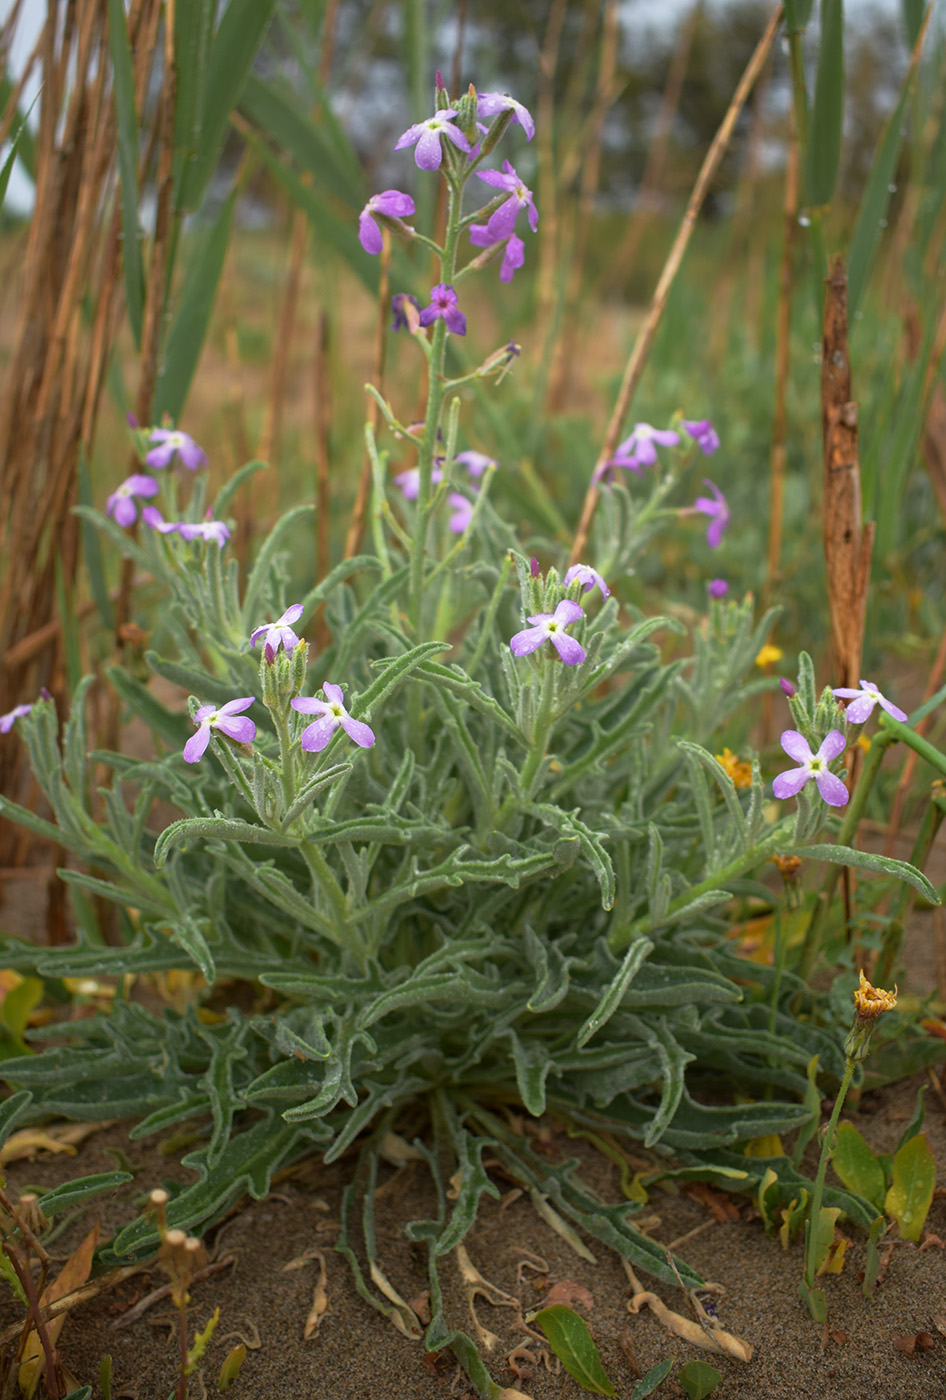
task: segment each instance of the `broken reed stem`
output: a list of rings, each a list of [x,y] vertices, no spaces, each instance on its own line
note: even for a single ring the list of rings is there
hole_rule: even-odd
[[[382,398],[384,394],[384,378],[386,366],[387,322],[390,298],[390,274],[391,240],[389,232],[385,230],[382,236],[382,250],[380,256],[380,272],[375,329],[372,381]],[[360,550],[372,485],[372,467],[370,458],[366,452],[352,514],[345,542],[343,559],[355,557]],[[373,394],[368,400],[367,422],[373,434],[378,430],[379,406]]]
[[[582,513],[571,554],[571,563],[578,562],[584,550],[599,492],[598,479],[617,447],[623,423],[641,378],[654,337],[666,306],[673,283],[686,251],[704,200],[747,98],[764,66],[782,18],[782,6],[778,5],[773,13],[742,77],[722,123],[704,160],[686,210],[626,367],[615,407],[587,490]]]

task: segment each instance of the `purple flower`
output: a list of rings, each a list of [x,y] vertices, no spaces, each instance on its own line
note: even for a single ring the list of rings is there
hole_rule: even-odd
[[[151,443],[156,445],[146,454],[145,462],[154,469],[166,468],[176,453],[184,465],[191,470],[196,470],[206,465],[208,460],[206,453],[188,434],[176,429],[152,429],[150,436]]]
[[[500,269],[500,280],[507,283],[511,281],[516,270],[523,266],[525,258],[525,246],[522,239],[512,232],[507,239]],[[470,241],[475,246],[486,248],[492,247],[503,240],[491,237],[488,225],[474,225],[470,229]]]
[[[373,215],[379,214],[393,218],[401,218],[413,215],[415,211],[414,202],[410,195],[391,189],[373,195],[363,209],[359,217],[359,239],[365,251],[371,254],[378,254],[382,251],[383,243],[382,231]]]
[[[301,617],[304,610],[304,604],[298,603],[289,607],[275,622],[261,625],[252,632],[250,638],[251,646],[255,646],[258,639],[265,634],[264,648],[272,650],[275,655],[281,644],[287,653],[293,650],[299,645],[299,639],[291,625]]]
[[[194,722],[199,724],[198,730],[185,744],[183,755],[186,762],[195,763],[200,759],[208,747],[211,729],[218,729],[224,734],[240,743],[250,743],[255,738],[256,726],[252,720],[241,716],[241,712],[249,708],[254,702],[254,696],[230,700],[219,708],[213,704],[202,705],[194,714]]]
[[[341,726],[349,737],[361,747],[371,747],[375,741],[375,735],[369,726],[352,718],[343,704],[343,693],[340,686],[325,682],[322,687],[326,701],[308,697],[293,698],[290,703],[295,710],[308,714],[316,714],[321,717],[306,727],[301,737],[302,748],[311,752],[319,752],[327,746],[336,728]]]
[[[132,474],[107,498],[106,513],[113,518],[120,526],[127,527],[135,522],[138,513],[134,498],[151,497],[159,492],[159,485],[154,479],[144,474]]]
[[[710,597],[714,599],[721,599],[729,592],[729,584],[724,578],[714,578],[708,585],[708,592]]]
[[[439,169],[442,160],[441,134],[446,136],[455,146],[466,154],[470,153],[470,145],[465,135],[450,119],[457,115],[456,109],[448,108],[438,112],[434,117],[424,122],[412,125],[397,141],[394,150],[399,150],[416,144],[415,161],[418,167],[427,171]]]
[[[16,719],[23,717],[30,713],[32,708],[32,704],[19,704],[6,714],[0,716],[0,733],[5,734],[10,732]]]
[[[166,522],[157,507],[151,505],[143,507],[141,517],[143,522],[153,529],[164,534],[176,532],[180,529],[180,522]]]
[[[713,495],[713,499],[701,496],[696,499],[692,509],[710,517],[710,523],[706,535],[707,542],[711,548],[717,548],[721,545],[722,536],[730,520],[730,512],[724,496],[717,486],[710,480],[704,478],[704,484],[709,487]]]
[[[522,125],[527,140],[531,140],[535,130],[533,118],[527,109],[520,103],[506,94],[491,92],[477,93],[477,110],[479,116],[490,117],[507,110],[513,110],[513,123]]]
[[[835,697],[848,699],[852,702],[846,706],[845,718],[848,722],[856,724],[864,723],[869,717],[877,703],[893,718],[902,723],[907,722],[908,715],[884,697],[873,683],[860,679],[860,689],[839,688],[832,691]]]
[[[809,744],[801,734],[793,730],[785,730],[780,737],[781,746],[788,755],[798,761],[801,767],[779,774],[772,783],[775,798],[782,799],[797,795],[811,777],[815,777],[820,795],[827,804],[837,807],[846,805],[849,799],[848,791],[841,779],[829,771],[827,764],[843,752],[846,742],[842,732],[832,729],[826,736],[816,754],[812,754]]]
[[[654,466],[658,460],[655,444],[666,446],[676,446],[679,442],[679,435],[674,431],[657,429],[646,423],[637,423],[631,435],[621,443],[607,465],[620,467],[640,472],[641,466]]]
[[[397,475],[394,479],[406,500],[416,500],[419,494],[420,480],[420,469],[415,467]],[[435,459],[435,463],[432,469],[431,484],[439,484],[443,478],[443,471],[435,464],[443,458]]]
[[[210,519],[202,522],[179,522],[177,529],[183,539],[190,541],[201,539],[207,542],[216,542],[221,548],[231,537],[231,533],[228,527],[223,521]]]
[[[478,479],[490,468],[498,468],[498,462],[485,454],[474,450],[467,450],[456,455],[454,460],[465,465],[470,476]]]
[[[779,681],[779,685],[782,692],[788,699],[794,698],[796,694],[796,687],[786,678],[782,677]]]
[[[405,293],[398,293],[391,297],[391,308],[393,312],[392,330],[396,332],[407,327],[412,333],[418,328],[420,306],[418,301],[413,295]],[[408,305],[413,308],[413,313],[407,310]]]
[[[547,638],[551,641],[563,662],[569,665],[579,664],[585,660],[586,653],[582,646],[565,632],[565,628],[580,620],[584,615],[580,606],[571,600],[565,599],[558,604],[553,614],[539,614],[526,618],[532,626],[514,635],[509,644],[514,655],[520,657],[536,650]]]
[[[503,172],[491,170],[477,172],[479,178],[492,187],[508,192],[510,197],[490,216],[486,229],[490,242],[497,242],[513,234],[517,217],[521,210],[527,210],[529,223],[533,232],[537,231],[538,215],[532,193],[520,179],[509,160],[503,162]]]
[[[428,326],[439,318],[443,318],[449,331],[459,335],[466,335],[466,316],[459,311],[457,295],[453,287],[447,284],[438,284],[431,289],[431,304],[420,312],[420,320],[421,326]]]
[[[710,420],[682,420],[681,425],[688,434],[697,444],[706,456],[712,455],[720,446],[719,438]]]
[[[564,584],[567,588],[573,582],[581,583],[585,592],[590,591],[594,586],[598,586],[604,599],[610,595],[610,590],[600,573],[592,567],[582,564],[576,564],[569,567],[564,578]]]
[[[449,494],[447,498],[449,504],[453,511],[449,521],[449,529],[455,534],[463,534],[469,527],[473,511],[473,504],[464,496],[455,492]]]

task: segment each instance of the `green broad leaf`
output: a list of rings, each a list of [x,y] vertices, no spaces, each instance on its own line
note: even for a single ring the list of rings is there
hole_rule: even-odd
[[[108,34],[112,66],[123,218],[122,258],[124,267],[126,300],[130,325],[136,348],[141,348],[144,306],[144,279],[138,221],[139,203],[138,170],[139,157],[138,138],[138,121],[136,109],[132,60],[123,0],[108,0]]]
[[[626,992],[648,955],[653,951],[654,945],[648,938],[638,938],[628,949],[618,972],[608,985],[607,991],[579,1029],[576,1041],[578,1047],[582,1047],[603,1027],[618,1008]]]
[[[848,1189],[866,1199],[879,1210],[883,1209],[887,1185],[886,1177],[882,1165],[857,1129],[850,1123],[842,1122],[838,1129],[831,1161],[837,1175]]]
[[[155,865],[159,868],[165,864],[170,850],[190,840],[214,840],[235,841],[245,844],[260,844],[296,848],[299,844],[298,839],[236,818],[214,817],[210,818],[185,818],[173,823],[162,832],[155,846],[154,859]]]
[[[155,385],[154,416],[156,421],[166,412],[175,423],[181,417],[206,338],[227,251],[238,190],[233,188],[215,221],[203,235],[202,242],[190,260],[178,299],[178,310],[164,346],[161,369]],[[257,0],[261,8],[265,8],[266,0]]]
[[[237,105],[275,7],[275,0],[230,0],[212,40],[204,74],[204,87],[196,151],[186,168],[180,194],[180,206],[190,210],[197,210],[215,170],[233,109]]]
[[[757,1193],[756,1202],[767,1234],[773,1234],[777,1227],[777,1211],[779,1204],[779,1188],[778,1174],[769,1166],[765,1171]]]
[[[17,1123],[31,1103],[33,1096],[30,1091],[23,1089],[11,1095],[0,1103],[0,1147],[7,1140]]]
[[[104,1191],[111,1191],[133,1180],[133,1175],[126,1171],[114,1171],[88,1175],[63,1184],[40,1197],[38,1204],[43,1213],[50,1217],[85,1201],[91,1197]]]
[[[808,129],[807,174],[807,190],[809,202],[816,208],[829,205],[833,194],[840,161],[844,96],[843,10],[842,0],[820,0],[821,27],[814,97]]]
[[[175,207],[179,207],[180,188],[184,173],[190,161],[196,156],[199,139],[206,72],[217,0],[188,0],[187,4],[179,7],[175,13],[174,36],[177,79],[174,140],[175,154],[179,162],[176,183]]]
[[[548,1340],[551,1349],[567,1371],[585,1390],[597,1395],[616,1396],[617,1392],[604,1371],[597,1348],[584,1321],[573,1309],[561,1304],[556,1304],[536,1312],[533,1320],[539,1325]]]
[[[723,1377],[714,1367],[702,1361],[693,1361],[686,1363],[678,1372],[676,1378],[686,1391],[691,1400],[705,1400],[721,1382]]]
[[[673,1364],[672,1357],[653,1366],[638,1382],[631,1396],[631,1400],[646,1400],[668,1376]]]
[[[17,1053],[28,1053],[27,1047],[23,1043],[23,1037],[30,1015],[43,999],[44,987],[40,978],[26,977],[7,992],[0,1003],[0,1027],[8,1032],[21,1045]]]
[[[936,1164],[925,1134],[920,1134],[908,1140],[895,1154],[892,1166],[892,1182],[885,1199],[885,1211],[896,1221],[902,1239],[918,1242],[932,1201],[936,1182]]]
[[[809,1230],[812,1237],[809,1242],[809,1247],[813,1261],[813,1271],[816,1276],[828,1257],[829,1252],[834,1242],[836,1225],[842,1211],[836,1207],[821,1207],[817,1219],[809,1222]]]
[[[798,855],[831,863],[869,870],[875,873],[896,877],[911,885],[933,905],[940,904],[939,894],[924,874],[907,862],[840,845],[814,844],[809,846],[787,847],[779,851],[779,855]]]

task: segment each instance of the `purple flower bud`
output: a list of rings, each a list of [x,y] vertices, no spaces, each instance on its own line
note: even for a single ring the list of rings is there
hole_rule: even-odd
[[[530,563],[530,569],[532,578],[539,578],[541,575],[541,570],[539,562],[536,556],[532,556]]]
[[[721,599],[729,592],[729,584],[725,579],[719,578],[714,578],[708,585],[708,592],[711,598],[716,599]]]
[[[40,686],[40,697],[46,701],[53,701],[53,695],[46,686]]]
[[[137,429],[139,426],[138,420],[136,416],[133,412],[129,411],[126,415],[126,423],[132,430]]]
[[[796,694],[796,690],[793,684],[786,678],[782,677],[779,682],[780,688],[785,696],[789,699],[794,698]]]
[[[265,661],[268,666],[273,666],[275,663],[276,650],[268,641],[264,648],[264,655]]]

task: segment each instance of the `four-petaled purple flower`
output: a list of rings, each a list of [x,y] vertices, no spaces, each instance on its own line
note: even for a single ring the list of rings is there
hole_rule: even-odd
[[[318,719],[306,727],[301,737],[302,748],[311,752],[319,752],[327,746],[336,728],[340,726],[355,743],[362,747],[371,747],[375,741],[375,734],[368,725],[352,718],[343,704],[343,692],[340,686],[326,682],[322,687],[326,701],[308,697],[293,698],[290,703],[293,708],[302,713],[320,715]]]
[[[16,719],[26,716],[32,711],[32,704],[19,704],[13,708],[10,712],[0,716],[0,733],[5,734],[10,732]]]
[[[701,496],[696,499],[692,508],[696,512],[709,516],[710,522],[706,535],[707,542],[711,548],[718,548],[721,543],[722,535],[730,522],[730,512],[725,498],[719,488],[710,479],[704,479],[704,485],[708,486],[713,494],[713,498]]]
[[[180,522],[177,527],[179,535],[184,539],[190,542],[200,538],[206,542],[215,542],[221,547],[232,537],[228,526],[223,521],[210,519],[200,522]]]
[[[845,718],[849,723],[862,724],[868,719],[876,704],[880,704],[882,708],[896,720],[903,723],[908,721],[908,715],[882,695],[874,683],[860,679],[860,689],[838,688],[832,692],[835,697],[848,699],[852,702],[845,707]]]
[[[449,529],[455,534],[463,534],[469,527],[473,512],[473,504],[462,494],[454,492],[449,494],[447,499],[452,511],[449,523]]]
[[[167,467],[176,453],[187,468],[196,470],[206,465],[208,460],[206,452],[199,446],[191,436],[181,430],[160,428],[151,430],[150,438],[151,444],[157,444],[146,454],[145,461],[151,468],[159,469]]]
[[[454,145],[466,154],[470,154],[470,145],[465,135],[450,119],[457,115],[456,109],[448,108],[437,112],[433,118],[410,126],[396,142],[395,151],[416,144],[415,161],[419,168],[428,171],[440,168],[443,154],[440,135],[446,136]]]
[[[720,445],[719,439],[711,421],[707,419],[701,420],[684,420],[680,424],[686,432],[697,444],[705,455],[709,456],[716,452]]]
[[[379,214],[394,218],[408,217],[415,213],[415,206],[412,197],[405,193],[391,189],[373,195],[361,212],[359,218],[359,239],[364,250],[370,254],[378,254],[382,251],[383,243],[382,231],[373,215]]]
[[[509,237],[514,231],[517,216],[521,210],[527,210],[529,223],[533,233],[537,230],[538,212],[533,200],[532,191],[525,186],[507,159],[503,164],[503,171],[489,170],[477,172],[479,178],[492,187],[509,193],[509,197],[490,217],[485,229],[491,243]]]
[[[508,283],[512,281],[515,272],[525,264],[525,246],[522,239],[513,232],[506,241],[505,248],[500,268],[500,280]],[[489,234],[489,226],[473,224],[470,228],[470,241],[475,246],[485,248],[492,247],[503,240],[494,238]]]
[[[420,469],[415,467],[397,475],[394,479],[406,500],[416,500],[419,494],[420,482]],[[443,478],[443,472],[435,463],[444,459],[440,458],[435,460],[431,475],[431,484],[440,484]]]
[[[393,313],[392,330],[396,332],[406,328],[413,333],[419,325],[419,318],[420,304],[415,296],[405,293],[396,293],[391,299],[391,308]],[[409,312],[408,307],[414,308]]]
[[[124,527],[132,525],[137,518],[138,511],[134,498],[151,497],[158,493],[160,485],[152,478],[144,474],[132,474],[107,498],[106,514],[110,516],[120,525]]]
[[[161,533],[166,534],[177,532],[180,526],[180,522],[169,522],[164,520],[159,509],[149,504],[142,509],[142,521],[151,528]]]
[[[478,479],[490,468],[498,468],[498,462],[485,454],[474,450],[466,450],[457,454],[454,460],[465,465],[470,476]]]
[[[514,635],[509,644],[514,655],[520,657],[536,650],[545,640],[550,640],[564,663],[570,665],[579,664],[585,660],[586,652],[577,640],[568,635],[564,629],[582,619],[584,615],[580,606],[572,600],[564,599],[558,605],[553,614],[539,614],[526,618],[532,626]]]
[[[431,304],[420,312],[420,324],[426,327],[440,317],[444,320],[449,331],[461,336],[466,334],[466,316],[459,310],[457,295],[453,287],[447,284],[438,284],[431,289]]]
[[[812,754],[808,741],[797,731],[787,730],[779,737],[783,750],[800,764],[798,768],[779,774],[772,783],[775,798],[783,799],[797,795],[811,777],[815,778],[820,795],[827,804],[837,807],[846,805],[849,798],[847,789],[841,779],[829,771],[828,764],[842,753],[847,743],[839,730],[831,730],[825,737],[816,754]]]
[[[646,423],[637,423],[631,435],[621,443],[607,465],[621,467],[639,472],[642,466],[654,466],[657,461],[656,445],[673,446],[679,444],[679,436],[675,431],[657,429]]]
[[[194,721],[199,724],[198,730],[185,744],[183,755],[186,762],[195,763],[200,759],[208,747],[211,729],[219,729],[223,734],[240,743],[250,743],[255,738],[256,726],[254,722],[240,713],[254,704],[254,696],[231,700],[219,707],[213,704],[202,705],[195,713]]]
[[[289,606],[275,622],[260,625],[251,633],[250,640],[251,646],[255,646],[259,638],[265,634],[264,648],[272,650],[274,657],[281,644],[287,652],[293,651],[299,644],[299,639],[291,625],[301,617],[304,610],[304,604],[299,603]]]
[[[525,106],[506,94],[494,92],[477,93],[477,111],[479,116],[491,117],[510,109],[513,113],[512,122],[522,126],[528,141],[532,139],[535,129],[533,118]]]
[[[590,591],[594,586],[598,586],[604,599],[610,597],[610,590],[600,573],[592,567],[582,564],[576,564],[569,567],[564,578],[564,584],[567,588],[574,581],[580,583],[586,592]]]
[[[724,578],[714,578],[708,585],[708,592],[710,597],[714,599],[720,599],[728,593],[729,589],[729,584]]]

